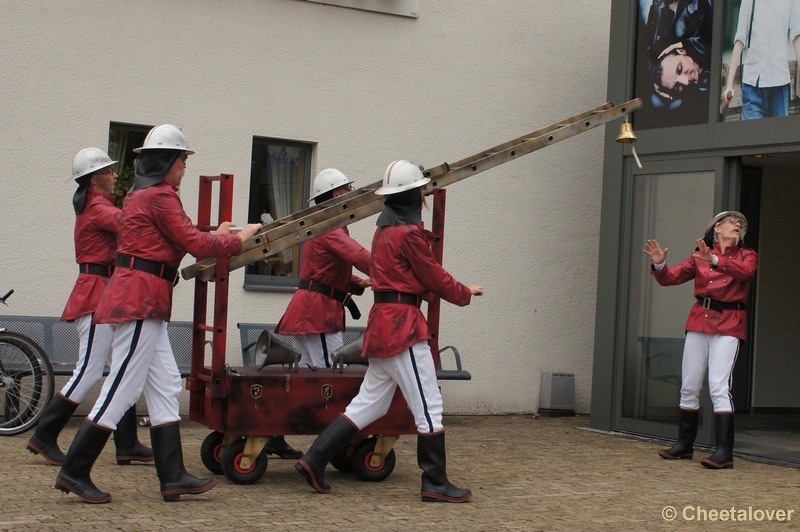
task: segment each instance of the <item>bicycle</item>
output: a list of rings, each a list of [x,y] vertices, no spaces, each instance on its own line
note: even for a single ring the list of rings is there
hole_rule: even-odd
[[[55,382],[51,363],[45,351],[37,342],[22,334],[0,328],[0,415],[0,435],[9,436],[23,433],[37,424],[54,392]],[[13,289],[0,299],[0,303],[7,306],[6,300],[14,291]]]

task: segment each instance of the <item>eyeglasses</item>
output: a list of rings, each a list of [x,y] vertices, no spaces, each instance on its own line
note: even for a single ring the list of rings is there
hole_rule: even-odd
[[[186,162],[188,158],[188,154],[186,152],[182,152],[179,156],[179,157],[184,163]]]
[[[741,228],[744,229],[747,227],[747,222],[744,220],[736,216],[729,216],[719,221],[716,225],[718,226],[726,223],[730,223],[734,225],[738,223]]]
[[[103,175],[107,174],[110,175],[115,173],[112,166],[105,168],[96,172],[99,175]]]

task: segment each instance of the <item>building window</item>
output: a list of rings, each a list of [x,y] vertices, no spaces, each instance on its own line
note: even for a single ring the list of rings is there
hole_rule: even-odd
[[[108,154],[112,160],[117,160],[116,169],[119,176],[116,183],[116,205],[121,207],[127,194],[134,184],[134,169],[137,156],[132,150],[141,147],[147,134],[155,126],[130,124],[111,122],[109,129],[109,139]]]
[[[302,210],[308,206],[307,201],[309,197],[312,145],[303,143],[258,137],[253,137],[248,222],[255,223],[270,218],[276,220]],[[263,261],[259,261],[246,267],[244,285],[245,289],[288,291],[295,289],[299,280],[301,245],[286,250]]]

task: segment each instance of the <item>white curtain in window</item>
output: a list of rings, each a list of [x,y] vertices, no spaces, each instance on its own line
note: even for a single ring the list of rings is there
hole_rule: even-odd
[[[112,160],[120,161],[120,162],[124,161],[124,155],[127,151],[130,137],[130,132],[122,129],[112,129],[110,147],[111,147],[109,155]],[[118,173],[122,171],[121,165],[117,169]]]
[[[267,150],[266,166],[271,213],[276,220],[289,215],[301,209],[296,200],[299,196],[299,188],[303,184],[297,176],[297,172],[299,164],[300,148],[270,145]]]
[[[276,220],[302,210],[302,195],[303,177],[300,171],[302,164],[300,159],[303,155],[301,148],[273,145],[267,146],[266,168],[267,182],[269,194],[270,212]],[[299,276],[299,265],[294,260],[295,248],[291,248],[279,253],[283,259],[284,275]]]

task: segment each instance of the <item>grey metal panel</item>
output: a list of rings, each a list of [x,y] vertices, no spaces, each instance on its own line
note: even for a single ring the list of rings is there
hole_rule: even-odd
[[[24,334],[40,344],[44,349],[51,361],[55,375],[70,375],[75,368],[77,361],[80,341],[77,331],[73,322],[63,322],[58,317],[4,316],[0,322],[0,327]],[[182,377],[189,377],[191,362],[192,322],[169,322],[168,327],[168,333],[175,358]],[[109,370],[107,366],[104,373],[107,374]]]

